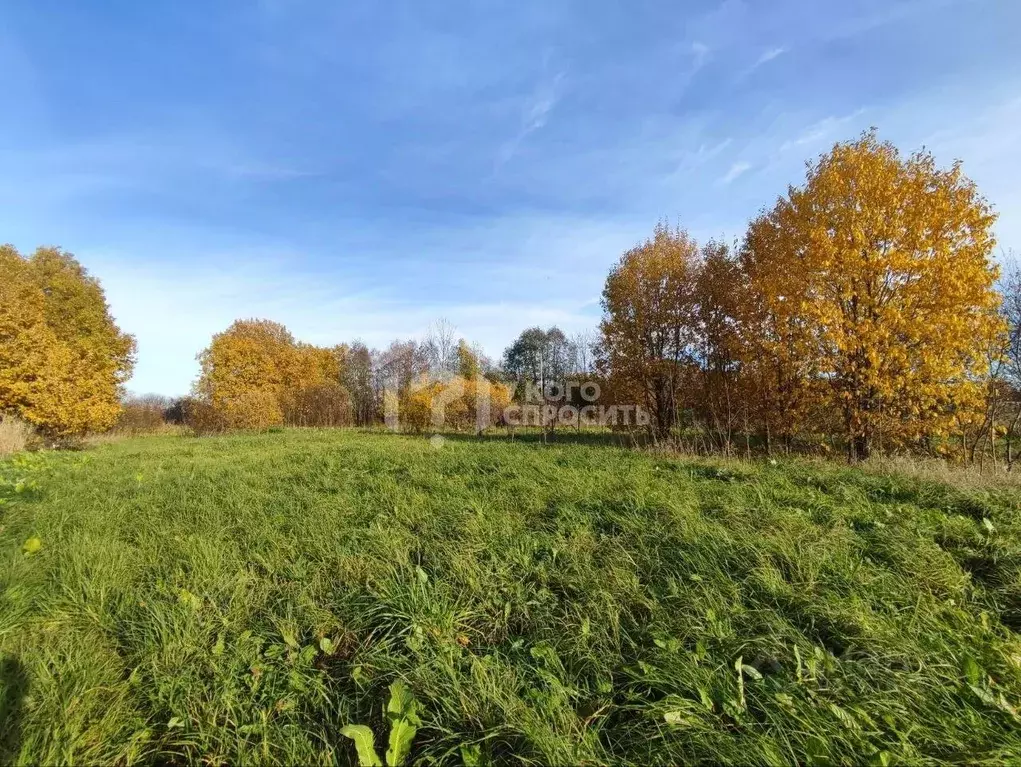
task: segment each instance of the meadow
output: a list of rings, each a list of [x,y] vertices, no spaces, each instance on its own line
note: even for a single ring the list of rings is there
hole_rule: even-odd
[[[370,727],[382,760],[393,715],[385,711],[395,682],[414,703],[406,725],[412,764],[870,764],[1001,763],[1021,756],[1021,489],[977,483],[956,487],[933,479],[804,460],[747,462],[692,459],[603,445],[449,436],[440,447],[424,437],[341,430],[283,430],[205,438],[174,435],[117,440],[78,452],[25,453],[0,461],[0,763],[235,764],[355,764],[350,724]]]

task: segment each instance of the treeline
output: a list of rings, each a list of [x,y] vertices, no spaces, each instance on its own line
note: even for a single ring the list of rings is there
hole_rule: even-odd
[[[122,427],[158,417],[206,432],[274,426],[388,426],[420,431],[435,428],[478,430],[503,422],[508,403],[536,399],[552,417],[543,427],[582,426],[576,414],[586,406],[575,383],[591,382],[601,405],[641,408],[648,425],[621,427],[641,430],[648,439],[723,454],[803,450],[864,458],[874,451],[911,451],[970,459],[990,455],[1014,463],[1013,442],[1021,416],[1021,280],[1014,272],[1001,282],[993,254],[995,213],[957,164],[941,169],[927,152],[904,156],[872,132],[837,146],[808,166],[806,179],[759,213],[740,241],[698,243],[681,228],[660,224],[648,239],[623,254],[606,279],[599,330],[569,337],[558,328],[526,328],[495,362],[441,321],[422,339],[399,340],[379,351],[357,342],[319,348],[298,341],[281,325],[265,320],[240,320],[214,338],[199,358],[202,369],[191,396],[175,402],[128,402],[121,415]],[[133,346],[111,323],[97,283],[66,254],[48,249],[27,260],[8,247],[0,264],[17,278],[0,283],[0,352],[7,363],[0,375],[0,411],[15,412],[43,428],[67,432],[107,428],[117,416],[116,393],[130,369]],[[61,412],[62,392],[74,391],[75,406]],[[45,356],[37,348],[65,349]]]
[[[626,253],[608,277],[603,296],[601,369],[615,382],[614,391],[643,401],[654,415],[652,431],[663,440],[689,429],[706,448],[729,453],[758,444],[768,452],[801,448],[846,451],[851,459],[866,458],[874,449],[973,454],[980,442],[992,442],[1003,428],[1003,404],[1017,409],[1017,360],[1012,357],[1018,326],[997,292],[998,268],[992,258],[994,212],[957,165],[941,170],[927,152],[903,158],[891,144],[879,142],[874,131],[834,149],[809,166],[804,186],[793,188],[751,222],[744,239],[733,247],[712,242],[700,247],[682,231],[659,226],[648,241]],[[1013,415],[1004,429],[1011,438],[1018,419]]]
[[[388,410],[400,415],[401,427],[420,431],[431,425],[434,400],[454,391],[457,396],[445,396],[445,428],[465,428],[479,420],[478,408],[487,407],[486,419],[497,421],[511,394],[491,364],[479,350],[471,348],[464,339],[456,339],[450,326],[441,322],[425,341],[395,341],[385,351],[371,350],[361,342],[322,348],[298,342],[284,326],[268,320],[237,320],[199,355],[201,371],[192,396],[178,403],[186,423],[201,432],[264,428],[277,425],[324,427],[339,426],[367,426],[386,422]]]
[[[298,342],[284,326],[264,319],[237,320],[199,355],[201,372],[191,397],[162,404],[167,418],[181,413],[185,423],[200,432],[266,428],[278,425],[326,427],[383,425],[417,432],[429,429],[479,430],[504,423],[504,412],[514,399],[524,400],[529,384],[537,391],[572,377],[594,376],[593,355],[595,336],[582,334],[569,339],[559,328],[531,328],[522,333],[497,364],[487,357],[477,345],[471,345],[444,319],[435,323],[423,339],[394,340],[385,350],[371,349],[359,341],[322,348]],[[151,400],[128,403],[125,410],[125,421],[145,422],[144,412],[153,412]]]

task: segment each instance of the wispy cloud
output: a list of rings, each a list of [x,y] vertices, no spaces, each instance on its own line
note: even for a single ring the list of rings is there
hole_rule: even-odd
[[[693,69],[697,71],[705,65],[711,53],[711,48],[703,42],[698,41],[694,41],[691,46],[691,54],[693,57]]]
[[[750,163],[741,161],[733,163],[727,173],[718,180],[721,185],[728,185],[751,169],[752,165]]]
[[[561,97],[561,90],[566,72],[560,71],[555,76],[542,80],[527,101],[523,110],[520,130],[513,138],[502,145],[498,153],[495,168],[498,169],[511,160],[529,135],[545,126],[550,114],[556,106]]]
[[[772,48],[764,52],[756,61],[753,66],[754,69],[769,62],[784,54],[789,50],[785,47],[781,46]]]
[[[784,141],[778,150],[783,153],[795,148],[808,146],[819,143],[835,136],[837,132],[860,117],[867,109],[860,108],[844,116],[829,116],[811,124],[795,137]]]

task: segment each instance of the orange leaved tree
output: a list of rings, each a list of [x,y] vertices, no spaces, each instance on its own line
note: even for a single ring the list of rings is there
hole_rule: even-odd
[[[952,424],[968,417],[979,408],[988,349],[1003,328],[997,314],[996,267],[992,259],[994,213],[957,162],[946,170],[937,167],[931,154],[923,151],[904,158],[872,130],[853,142],[839,144],[809,167],[804,187],[790,189],[774,208],[751,223],[742,257],[753,296],[748,310],[754,352],[794,401],[796,413],[810,391],[840,413],[851,459],[866,458],[878,440],[888,447],[946,434]]]

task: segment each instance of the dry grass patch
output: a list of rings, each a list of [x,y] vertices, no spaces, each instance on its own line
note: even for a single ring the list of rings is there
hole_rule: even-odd
[[[0,415],[0,456],[8,455],[25,450],[34,434],[34,430],[31,425],[15,416],[9,415]]]

